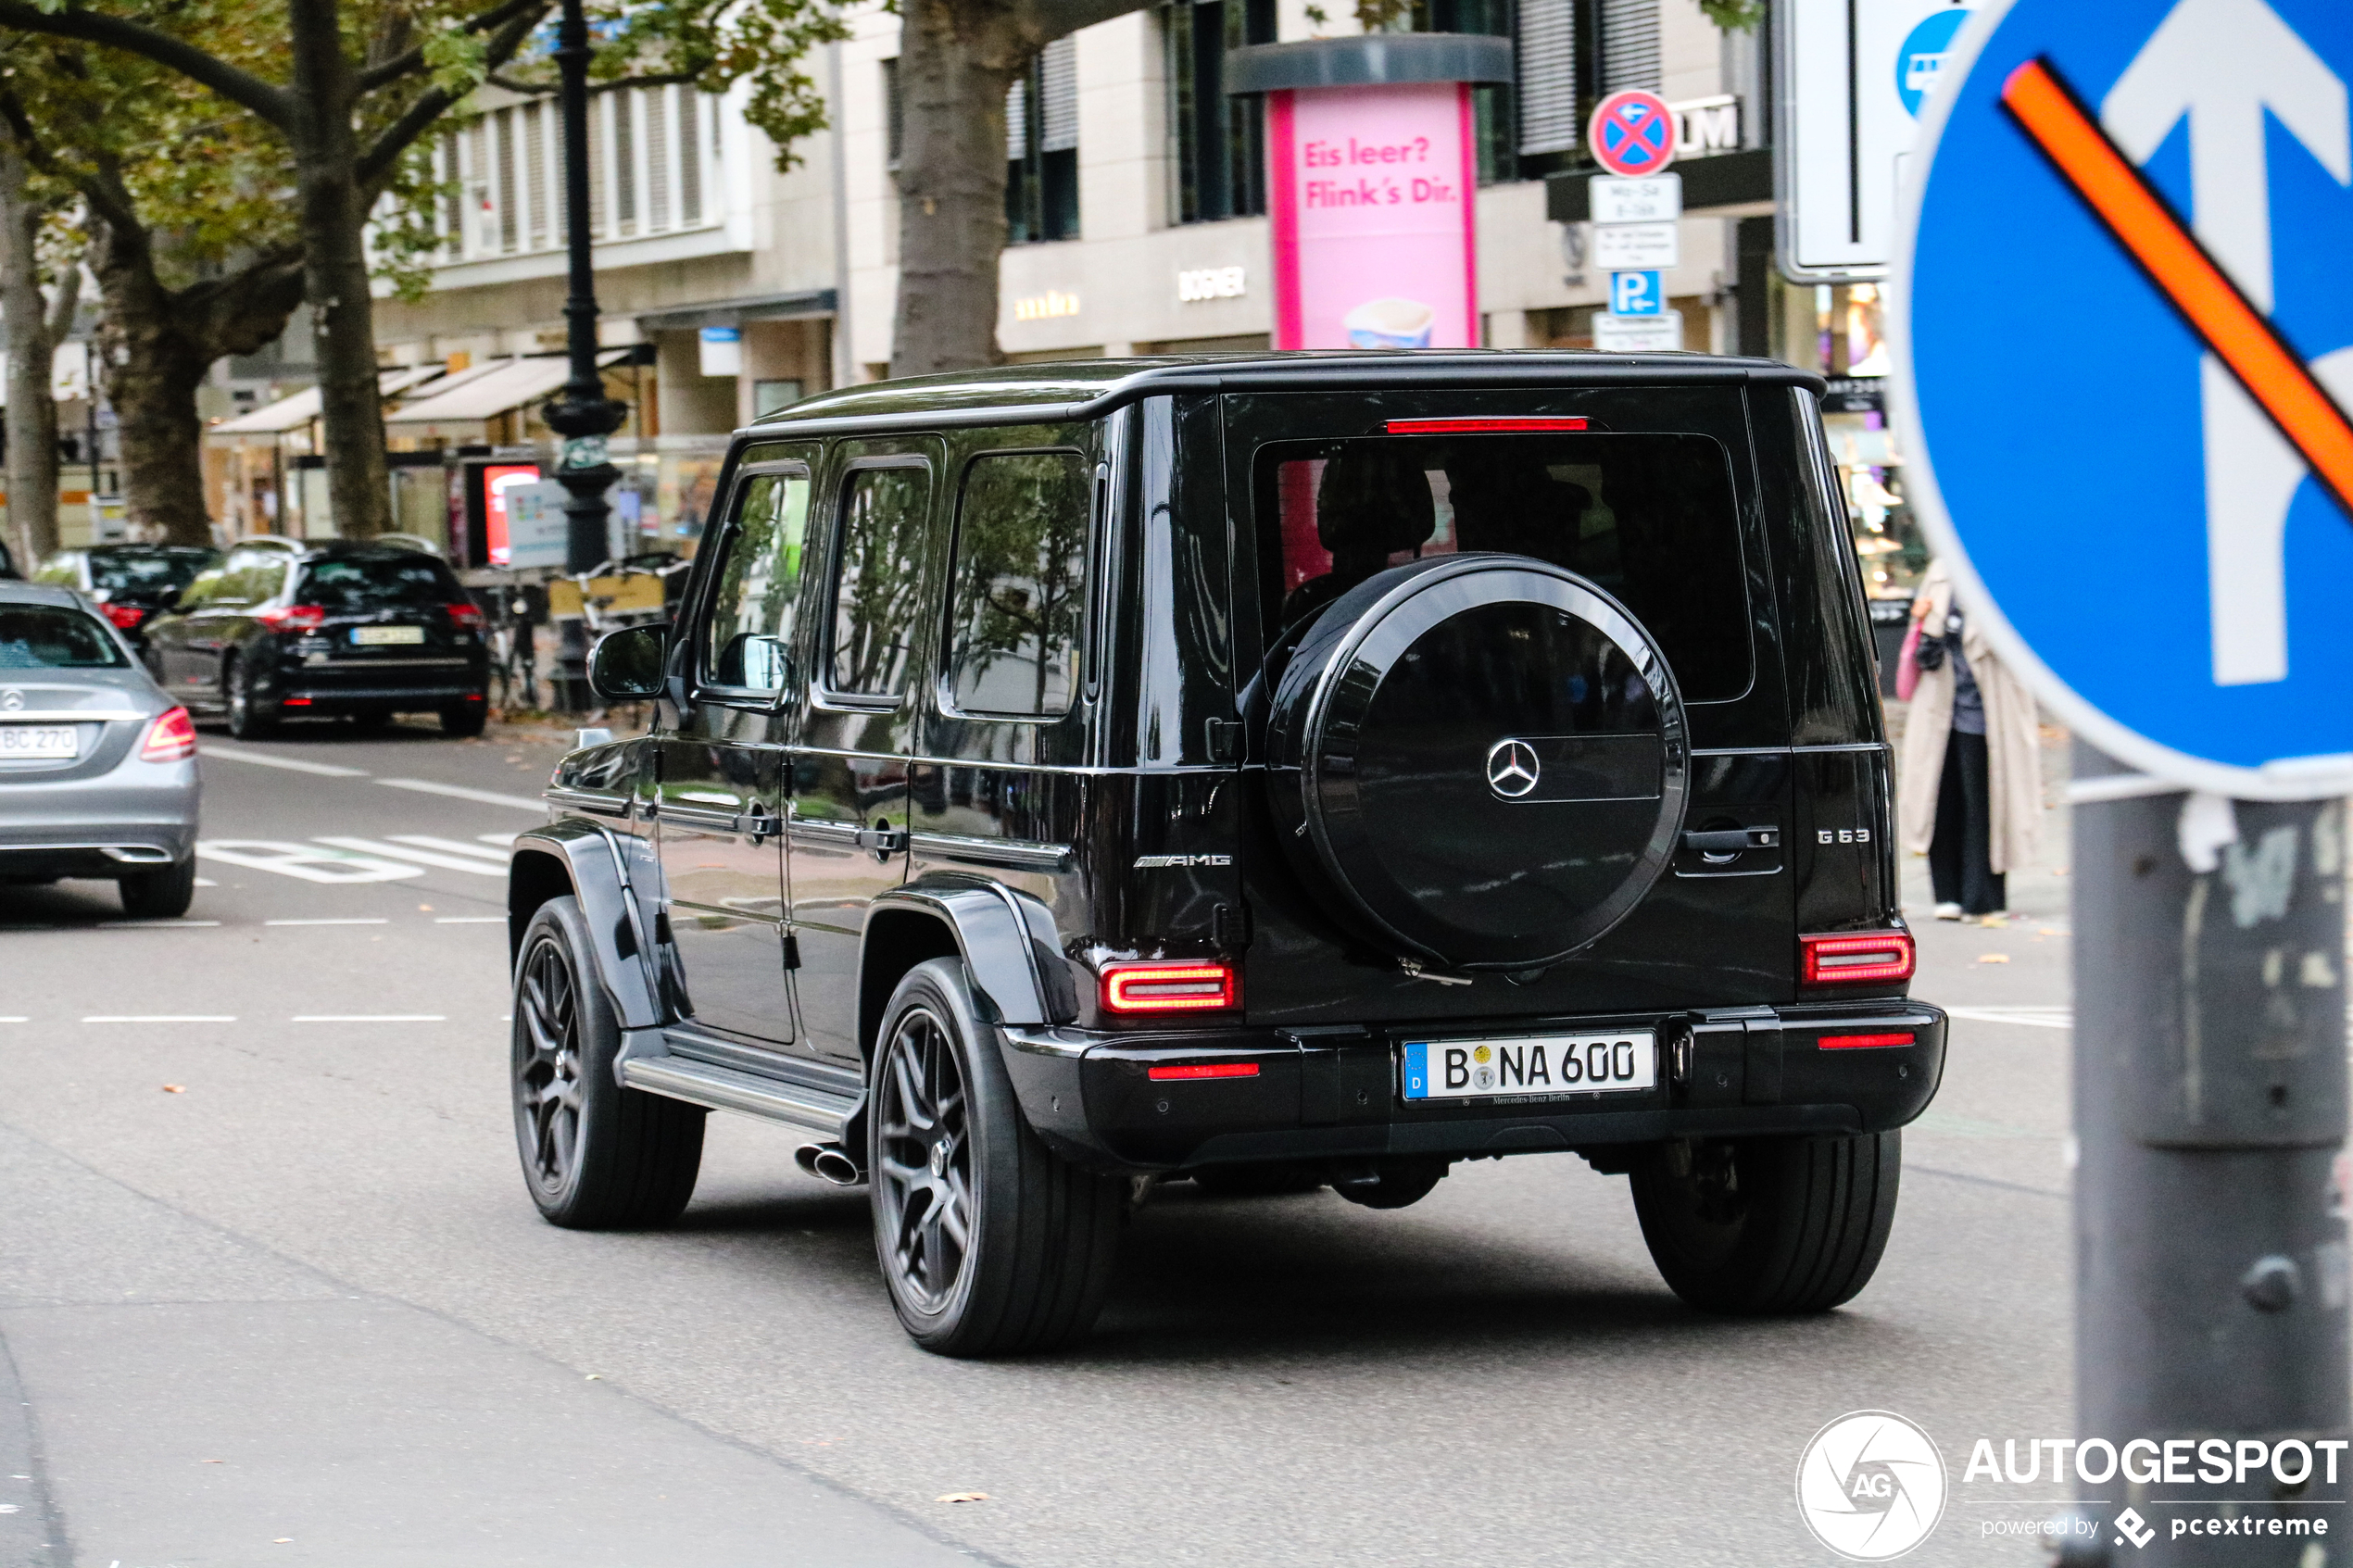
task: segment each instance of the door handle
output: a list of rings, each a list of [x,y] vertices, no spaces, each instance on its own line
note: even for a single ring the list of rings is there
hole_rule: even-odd
[[[755,803],[747,814],[738,819],[739,831],[748,836],[756,847],[765,838],[775,836],[781,829],[781,818],[771,815],[764,806]]]
[[[1706,852],[1734,853],[1752,848],[1778,847],[1780,834],[1776,828],[1759,827],[1715,831],[1686,831],[1681,837],[1682,847]]]
[[[858,847],[875,852],[878,860],[887,860],[892,855],[904,852],[910,847],[908,830],[889,828],[887,819],[877,818],[874,828],[862,828],[858,831],[856,840]]]

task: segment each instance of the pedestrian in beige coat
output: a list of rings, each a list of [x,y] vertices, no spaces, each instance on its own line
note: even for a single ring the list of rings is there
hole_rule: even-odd
[[[1938,919],[1997,917],[2007,909],[2006,875],[2032,861],[2038,847],[2042,804],[2036,707],[2026,686],[2001,662],[1976,620],[1956,610],[1952,582],[1942,561],[1931,564],[1912,609],[1924,654],[1906,730],[1900,767],[1899,827],[1905,848],[1929,856]]]

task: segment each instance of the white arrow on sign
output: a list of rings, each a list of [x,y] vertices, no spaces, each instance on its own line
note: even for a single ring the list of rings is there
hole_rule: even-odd
[[[2180,0],[2111,90],[2100,108],[2103,127],[2134,163],[2145,165],[2185,116],[2190,123],[2194,229],[2202,244],[2258,307],[2269,313],[2275,300],[2265,111],[2275,117],[2341,184],[2353,184],[2353,144],[2347,86],[2265,0]],[[2284,544],[2287,511],[2306,465],[2221,363],[2208,354],[2202,364],[2212,660],[2217,685],[2284,681],[2289,671]],[[2323,373],[2323,383],[2342,398],[2347,389]]]

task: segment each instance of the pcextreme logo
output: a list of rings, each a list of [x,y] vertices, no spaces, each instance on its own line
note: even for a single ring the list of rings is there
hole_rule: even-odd
[[[1946,1472],[1939,1450],[1922,1427],[1888,1411],[1861,1411],[1839,1417],[1818,1431],[1803,1451],[1796,1476],[1796,1500],[1801,1517],[1821,1545],[1851,1561],[1876,1562],[1902,1556],[1924,1540],[1942,1517],[1947,1498]]]

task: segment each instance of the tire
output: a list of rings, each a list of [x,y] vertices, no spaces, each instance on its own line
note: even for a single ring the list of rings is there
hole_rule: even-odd
[[[1242,1198],[1297,1195],[1311,1192],[1324,1185],[1325,1173],[1320,1166],[1275,1163],[1207,1166],[1192,1173],[1193,1183],[1204,1193],[1222,1198]]]
[[[514,1102],[518,1148],[528,1189],[542,1216],[551,1223],[572,1229],[649,1229],[667,1225],[685,1209],[697,1183],[707,1113],[703,1109],[621,1086],[613,1074],[621,1031],[597,972],[586,924],[576,899],[567,895],[541,906],[524,933],[515,971],[510,1081]]]
[[[1089,1329],[1107,1291],[1126,1209],[1126,1183],[1075,1167],[1051,1151],[1024,1120],[992,1033],[979,1024],[963,965],[935,959],[908,972],[890,998],[874,1054],[867,1116],[870,1187],[877,1256],[901,1324],[922,1348],[949,1357],[977,1357],[1048,1349],[1081,1336]]]
[[[1630,1176],[1635,1206],[1646,1244],[1667,1284],[1687,1303],[1703,1311],[1739,1315],[1799,1314],[1826,1311],[1851,1299],[1869,1283],[1883,1254],[1896,1208],[1901,1165],[1900,1132],[1846,1136],[1678,1141],[1655,1147],[1636,1161]]]
[[[472,738],[480,736],[484,731],[487,718],[486,705],[478,703],[457,703],[443,707],[438,713],[441,729],[446,735],[457,738]]]
[[[274,729],[278,716],[276,706],[263,698],[255,689],[255,682],[245,661],[240,660],[231,666],[225,684],[227,728],[233,737],[243,740],[262,737]]]
[[[184,915],[192,904],[195,883],[196,864],[194,856],[158,871],[126,875],[117,880],[120,901],[126,914],[140,919],[175,919]]]

